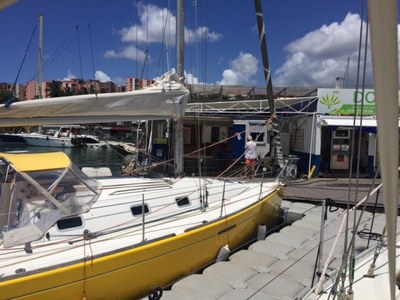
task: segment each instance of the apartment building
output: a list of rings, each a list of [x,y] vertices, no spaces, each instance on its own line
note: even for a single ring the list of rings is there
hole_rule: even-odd
[[[126,81],[126,90],[127,92],[141,89],[141,88],[152,85],[155,81],[153,80],[148,80],[144,79],[140,80],[139,78],[132,77],[128,77]]]

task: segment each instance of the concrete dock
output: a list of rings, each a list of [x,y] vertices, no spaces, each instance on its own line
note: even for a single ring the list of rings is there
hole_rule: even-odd
[[[205,269],[199,274],[192,274],[173,284],[171,288],[163,291],[162,300],[197,299],[220,299],[233,300],[252,299],[275,300],[301,299],[319,279],[315,271],[320,271],[328,258],[326,275],[332,275],[341,263],[344,246],[346,211],[342,208],[323,209],[320,204],[321,200],[330,199],[339,202],[347,202],[349,190],[348,180],[338,180],[298,181],[289,183],[285,193],[285,199],[282,204],[289,217],[297,219],[290,225],[250,245],[247,249],[241,250],[230,255],[227,261],[216,262]],[[385,223],[385,216],[381,213],[374,213],[365,211],[362,215],[359,227],[356,232],[356,255],[368,248],[377,244],[376,238],[382,233]],[[351,192],[353,198],[362,199],[369,189],[368,182],[358,183],[364,190]],[[319,248],[321,234],[320,230],[321,218],[326,213],[323,229],[323,248],[319,251],[323,254],[320,261],[317,255]],[[349,239],[353,228],[354,212],[349,215]],[[356,219],[360,217],[361,212],[357,211]],[[383,202],[374,196],[373,203],[377,200]],[[335,248],[331,250],[334,244]]]

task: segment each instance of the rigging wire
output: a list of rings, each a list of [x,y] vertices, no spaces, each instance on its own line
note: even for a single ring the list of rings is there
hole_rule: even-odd
[[[379,170],[375,175],[375,176],[367,194],[368,195],[358,202],[350,209],[346,210],[347,213],[343,216],[341,224],[338,230],[333,244],[330,252],[326,260],[324,265],[322,274],[326,273],[328,266],[338,242],[339,237],[343,227],[347,221],[348,217],[352,211],[358,209],[359,206],[362,205],[361,213],[358,218],[356,226],[352,230],[352,239],[354,239],[357,233],[357,229],[361,223],[362,217],[369,199],[373,194],[377,193],[382,186],[382,183],[378,185],[375,189],[372,189],[379,173]],[[337,287],[341,281],[344,270],[347,266],[347,259],[343,259],[337,273],[337,276],[332,286],[329,291],[328,300],[333,296],[334,300],[337,295]],[[324,279],[324,276],[321,276],[315,288],[316,295],[321,291]],[[350,243],[345,247],[343,256],[347,256],[349,252],[351,247]]]
[[[146,13],[147,18],[146,25],[146,50],[145,55],[146,53],[144,64],[144,68],[146,65],[148,55],[149,45],[149,3],[147,0]],[[149,78],[148,73],[148,67],[147,65],[146,71],[147,79]],[[142,72],[141,81],[143,78],[143,70]]]
[[[357,117],[358,105],[356,100],[354,104],[353,129],[352,127],[353,132],[351,140],[350,155],[349,180],[349,184],[347,204],[347,212],[350,208],[350,206],[351,198],[350,200],[352,181],[355,144],[356,122]],[[360,72],[361,63],[362,41],[364,29],[364,0],[362,0],[361,15],[361,20],[359,38],[359,42],[357,70],[356,89],[356,94],[359,90]],[[349,218],[349,214],[347,214],[345,231],[343,255],[342,260],[346,261],[350,258],[350,267],[352,271],[354,268],[354,251],[352,251],[351,255],[346,251],[349,242],[348,240]],[[341,280],[340,293],[345,295],[345,281],[347,273],[347,264],[345,264],[341,276]],[[353,293],[352,289],[353,277],[354,273],[349,270],[349,278],[350,284],[349,289],[349,293]],[[356,184],[356,188],[355,199],[357,199],[358,192],[359,170],[357,168]],[[361,103],[360,131],[359,135],[361,136],[362,130],[362,118],[363,100]],[[354,210],[354,222],[356,222],[356,215],[358,211]],[[357,153],[357,157],[359,157],[359,153]]]
[[[48,68],[53,62],[61,56],[62,52],[69,48],[76,40],[76,35],[75,30],[70,32],[70,34],[60,45],[54,52],[50,57],[52,57],[51,58],[45,61],[43,65],[42,70],[44,70]],[[38,75],[38,71],[31,77],[30,81],[35,79]]]
[[[170,50],[171,42],[171,36],[172,38],[171,29],[171,18],[168,18],[168,26],[167,43],[166,55],[167,61],[167,70],[170,70],[171,68],[171,52],[168,50]],[[168,0],[168,10],[170,13],[171,9],[171,2],[172,1]]]
[[[140,78],[140,82],[142,82],[145,69],[147,64],[148,54],[148,49],[147,49],[144,51],[145,57],[142,68]]]
[[[137,78],[138,74],[138,26],[135,26],[135,75]],[[135,5],[137,8],[138,6],[138,0],[136,0]],[[135,88],[136,90],[136,87]]]
[[[80,42],[79,29],[79,25],[76,25],[77,40],[78,48],[78,54],[80,70],[80,79],[83,79],[82,65],[81,56]]]
[[[357,159],[356,164],[357,162],[356,171],[356,184],[357,188],[355,194],[355,200],[358,196],[358,188],[360,169],[361,146],[363,129],[362,125],[364,109],[364,101],[361,101],[360,118],[360,127],[358,139]],[[353,234],[350,261],[352,262],[351,266],[352,268],[349,273],[349,283],[348,293],[353,295],[353,290],[355,266],[354,267],[355,257],[355,243],[354,232]],[[364,55],[362,79],[362,94],[364,94],[365,87],[366,67],[367,51],[369,30],[368,21],[368,16],[366,22],[366,27],[364,47]],[[355,209],[354,214],[354,226],[355,228],[355,223],[357,211]],[[355,133],[355,121],[354,126],[353,132]],[[356,110],[354,115],[356,117]]]
[[[164,51],[164,45],[165,47],[165,51],[168,47],[166,39],[166,35],[167,23],[169,23],[169,16],[168,12],[166,18],[164,12],[162,15],[163,20],[162,24],[163,22],[162,38],[159,57],[159,61],[156,75],[157,75],[157,77],[161,75],[161,67],[163,59],[164,56],[162,55]],[[169,68],[166,69],[169,70]],[[164,19],[165,16],[165,21]]]
[[[204,91],[206,91],[207,75],[207,65],[208,41],[208,27],[207,25],[206,27],[206,32],[205,30],[206,38],[204,39],[202,39],[203,51],[201,51],[202,55],[202,65],[204,66],[203,71],[203,75],[204,81],[203,79],[204,85]],[[208,3],[206,0],[205,4],[206,6],[204,9],[204,18],[206,26],[208,23],[208,16],[207,11],[208,13],[207,4]]]
[[[195,32],[197,32],[198,24],[198,11],[197,0],[194,0],[193,5],[194,5],[195,19]],[[194,36],[196,48],[196,72],[199,72],[199,64],[198,59],[199,55],[198,54],[198,50],[197,35],[195,34]],[[194,77],[194,74],[193,75]]]
[[[90,44],[91,54],[92,70],[93,74],[93,78],[95,78],[95,69],[94,60],[93,49],[92,38],[91,29],[91,25],[92,24],[88,23],[89,38]]]
[[[16,85],[21,71],[25,60],[26,56],[31,44],[35,32],[38,24],[38,22],[36,22],[26,49],[24,54],[23,59],[21,63],[15,80],[10,94],[11,94],[9,99],[7,100],[5,104],[5,108],[9,108],[12,103],[13,103],[15,99],[15,95]]]

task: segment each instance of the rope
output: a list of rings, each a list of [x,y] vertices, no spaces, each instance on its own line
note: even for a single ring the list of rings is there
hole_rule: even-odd
[[[86,252],[86,245],[87,241],[88,241],[91,254],[91,267],[93,264],[93,252],[91,246],[91,233],[89,230],[85,230],[83,234],[84,245],[83,246],[84,259],[83,268],[83,287],[82,300],[86,300],[87,299],[86,294],[87,282],[86,265],[87,261]]]

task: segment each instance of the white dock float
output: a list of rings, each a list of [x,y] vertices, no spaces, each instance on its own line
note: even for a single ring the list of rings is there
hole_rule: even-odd
[[[282,207],[288,208],[288,213],[304,214],[303,218],[284,228],[280,232],[269,235],[266,239],[254,243],[246,250],[241,250],[231,255],[227,261],[218,262],[205,269],[202,274],[196,274],[186,277],[174,284],[170,290],[163,291],[162,300],[198,299],[239,300],[247,299],[258,300],[286,300],[300,298],[310,290],[314,274],[320,237],[321,207],[305,203],[283,201]],[[333,212],[328,212],[328,218],[325,222],[323,251],[321,265],[325,263],[345,214],[343,208]],[[342,233],[330,262],[327,273],[340,265],[343,249],[344,226]],[[385,221],[384,214],[375,214],[372,231],[381,234]],[[364,229],[369,230],[373,215],[365,211],[358,231]],[[361,245],[356,249],[358,253],[366,249],[367,240],[356,236],[356,244]],[[349,227],[353,227],[353,215],[349,216]],[[376,241],[370,239],[370,246],[376,245]],[[320,277],[315,276],[314,281],[314,286]]]

